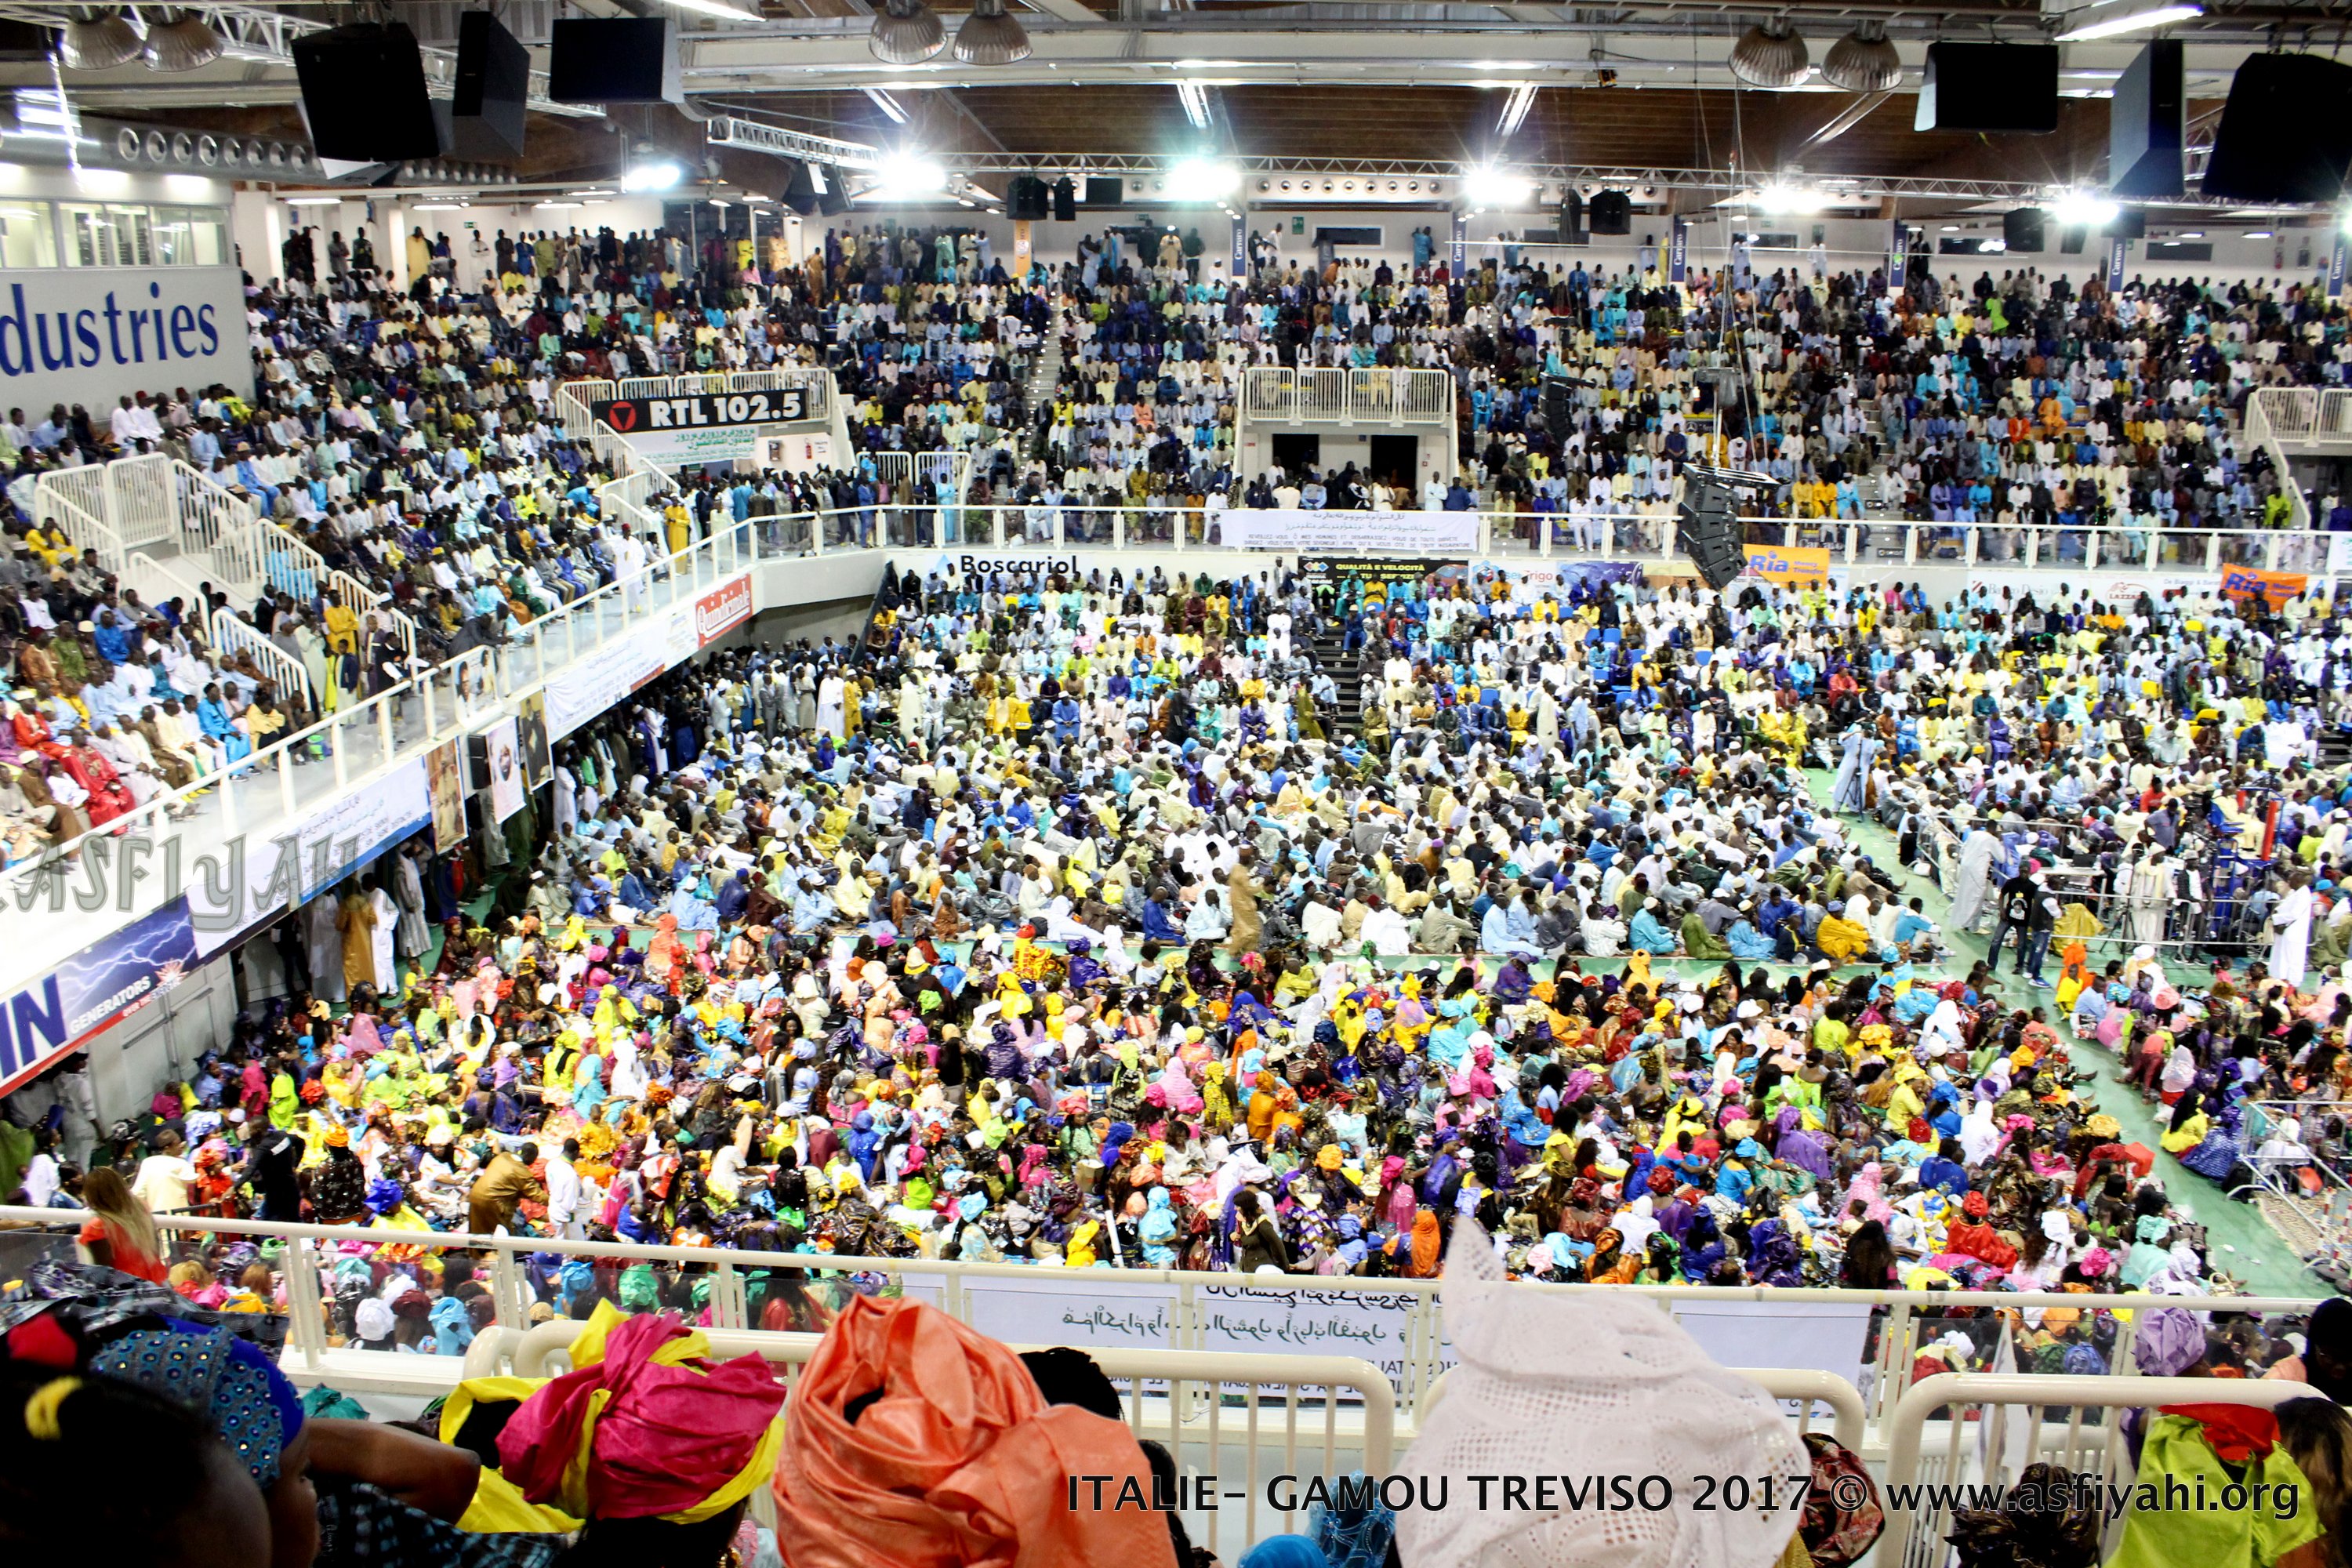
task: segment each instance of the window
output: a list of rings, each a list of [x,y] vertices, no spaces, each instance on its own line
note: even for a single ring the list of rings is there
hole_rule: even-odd
[[[117,204],[96,205],[65,204],[60,207],[67,231],[66,262],[70,267],[137,267],[155,265],[151,214],[146,207]]]
[[[55,240],[50,210],[46,203],[35,204],[0,205],[0,268],[48,268],[57,265]]]
[[[62,231],[63,264],[68,267],[222,266],[231,264],[226,210],[217,207],[148,206],[142,204],[60,204],[58,223]],[[11,237],[0,232],[6,265],[55,265],[47,241],[41,242],[39,261],[18,263]],[[39,210],[43,234],[47,232],[46,209]]]
[[[226,264],[226,226],[217,208],[156,207],[153,215],[158,264],[169,266],[213,266]]]

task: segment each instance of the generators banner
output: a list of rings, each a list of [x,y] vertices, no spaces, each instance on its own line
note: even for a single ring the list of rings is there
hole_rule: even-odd
[[[1234,508],[1216,514],[1225,546],[1247,550],[1333,552],[1391,551],[1422,554],[1467,554],[1477,548],[1477,519],[1475,513],[1439,511],[1381,512]]]
[[[87,948],[0,1005],[0,1094],[13,1090],[114,1023],[146,1005],[197,967],[199,955],[187,898],[177,898]]]

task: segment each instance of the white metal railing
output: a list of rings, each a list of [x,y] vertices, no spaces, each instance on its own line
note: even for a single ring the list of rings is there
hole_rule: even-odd
[[[173,475],[176,460],[165,453],[150,453],[115,458],[103,465],[109,521],[125,545],[132,548],[172,542],[176,533],[177,518]]]
[[[1426,1392],[1450,1363],[1438,1310],[1442,1281],[1107,1268],[1081,1270],[932,1258],[883,1258],[383,1228],[327,1226],[164,1215],[158,1221],[169,1231],[277,1237],[289,1244],[289,1257],[315,1263],[340,1248],[408,1247],[485,1251],[520,1270],[534,1254],[678,1265],[710,1270],[715,1326],[746,1329],[741,1286],[747,1270],[779,1268],[878,1275],[987,1331],[1006,1291],[1066,1293],[1071,1309],[1108,1307],[1119,1321],[1107,1327],[1087,1317],[1055,1321],[1077,1331],[1062,1342],[1080,1345],[1135,1343],[1135,1323],[1148,1322],[1168,1350],[1228,1349],[1232,1321],[1250,1300],[1262,1298],[1283,1305],[1290,1343],[1319,1339],[1297,1293],[1312,1292],[1318,1310],[1343,1304],[1349,1329],[1320,1342],[1373,1347],[1405,1410],[1420,1410]],[[1521,1281],[1515,1289],[1555,1292],[1625,1291],[1656,1301],[1664,1310],[1759,1305],[1883,1312],[1859,1396],[1865,1413],[1884,1419],[1906,1390],[1918,1351],[1959,1322],[2042,1307],[2115,1314],[2116,1333],[2105,1350],[2112,1374],[2130,1373],[2134,1312],[2161,1306],[2253,1315],[2309,1313],[2316,1298],[2181,1297],[2037,1292],[1567,1285]],[[0,1223],[79,1225],[79,1212],[0,1207]],[[317,1323],[296,1312],[289,1345],[307,1356],[324,1352]],[[523,1327],[530,1302],[519,1289],[499,1300],[499,1322]],[[298,1268],[289,1274],[289,1292],[299,1289]]]
[[[2250,429],[2258,417],[2275,439],[2302,446],[2326,447],[2352,445],[2352,389],[2266,387],[2253,389],[2248,395],[2246,418]]]
[[[2106,526],[2003,528],[1990,524],[1751,517],[1740,520],[1750,542],[1821,551],[1828,566],[1905,572],[1916,567],[2026,569],[2079,574],[2084,586],[2098,589],[2143,578],[2216,574],[2234,565],[2323,577],[2352,574],[2352,534],[2257,529],[2230,530]],[[1223,551],[1213,510],[1170,504],[1134,507],[1041,502],[1028,505],[974,505],[947,511],[928,508],[829,508],[814,513],[759,520],[762,554],[830,553],[864,548],[930,549],[961,546]],[[1661,511],[1592,514],[1475,511],[1475,543],[1463,552],[1479,558],[1662,563],[1688,560],[1675,516]],[[1300,547],[1268,545],[1255,552],[1294,555]],[[1415,546],[1403,552],[1419,556],[1446,553]],[[1372,527],[1385,514],[1353,513]]]
[[[89,465],[43,471],[35,482],[33,520],[39,528],[62,531],[76,554],[96,551],[100,569],[119,575],[127,568],[128,548],[108,519],[106,483],[102,465]]]
[[[2177,1404],[2231,1404],[2269,1408],[2315,1392],[2303,1383],[2215,1378],[2092,1377],[1946,1373],[1928,1376],[1906,1390],[1888,1416],[1885,1507],[1886,1528],[1873,1559],[1882,1568],[1934,1568],[1947,1560],[1950,1501],[1928,1489],[1974,1486],[2007,1489],[2029,1463],[2053,1463],[2074,1477],[2095,1478],[2102,1488],[2132,1481],[2125,1444],[2111,1440],[2115,1411]],[[1925,1427],[1954,1406],[1964,1406],[1932,1476],[1922,1469]],[[2085,1425],[2087,1408],[2111,1412],[2104,1425]],[[1920,1488],[1915,1506],[1902,1506],[1896,1491]],[[1974,1442],[1962,1439],[1970,1409],[1977,1430]],[[2044,1412],[2066,1411],[2062,1422],[2044,1423]],[[2119,1526],[2119,1516],[2106,1521],[2110,1542]]]
[[[1253,366],[1244,371],[1241,412],[1246,419],[1401,425],[1453,424],[1456,415],[1454,379],[1449,372],[1434,369]]]
[[[2281,416],[2308,427],[2316,413],[2315,395],[2307,389],[2290,391],[2284,400],[2266,395],[2263,388],[2249,395],[2243,424],[2246,437],[2263,449],[2271,462],[2276,482],[2289,503],[2289,525],[2296,529],[2309,528],[2311,520],[2308,501],[2294,474],[2275,418]]]
[[[299,814],[293,768],[323,752],[331,766],[337,796],[479,724],[495,705],[518,700],[633,630],[632,617],[687,601],[751,564],[748,529],[729,527],[672,556],[657,556],[645,572],[598,589],[541,616],[507,645],[476,649],[414,674],[375,696],[352,703],[264,747],[225,773],[207,774],[183,789],[163,791],[133,811],[5,869],[5,880],[41,875],[89,842],[127,833],[164,846],[188,831],[167,814],[174,807],[217,796],[219,819],[229,836],[245,830],[262,842],[287,829]],[[274,644],[245,642],[241,632],[234,647],[254,650],[257,666],[278,679],[292,679]],[[58,909],[64,882],[58,879],[50,902],[35,905],[19,897],[15,918],[22,921],[28,908]],[[418,703],[419,723],[398,718]],[[353,747],[352,737],[369,737],[369,743]],[[309,689],[306,679],[289,689]]]
[[[1122,1414],[1136,1437],[1167,1444],[1181,1469],[1209,1477],[1241,1475],[1247,1496],[1241,1509],[1183,1510],[1195,1536],[1211,1550],[1237,1552],[1262,1538],[1306,1523],[1305,1511],[1277,1514],[1265,1500],[1265,1481],[1274,1475],[1335,1477],[1357,1469],[1375,1478],[1391,1473],[1395,1455],[1398,1413],[1391,1385],[1381,1369],[1356,1356],[1088,1347],[1088,1354],[1118,1392]],[[583,1325],[557,1321],[524,1330],[494,1329],[479,1332],[465,1358],[404,1358],[441,1362],[452,1387],[460,1376],[549,1377],[572,1370],[568,1352]],[[824,1340],[819,1333],[705,1329],[715,1359],[757,1354],[775,1367],[782,1382],[794,1388]],[[1050,1340],[1035,1343],[1007,1342],[1016,1353],[1067,1342]]]
[[[407,656],[415,653],[418,629],[413,618],[394,606],[380,604],[381,593],[358,576],[331,566],[300,536],[260,513],[257,507],[188,464],[175,463],[172,474],[178,539],[184,549],[203,552],[247,598],[267,592],[283,593],[306,605],[321,596],[364,620],[372,612],[381,617]]]
[[[225,659],[243,655],[281,694],[300,697],[305,707],[317,708],[323,695],[312,689],[305,663],[272,641],[257,626],[225,605],[215,610],[209,623],[214,647]]]

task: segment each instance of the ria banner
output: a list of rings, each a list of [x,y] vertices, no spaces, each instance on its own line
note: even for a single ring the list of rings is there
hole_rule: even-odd
[[[807,416],[804,389],[790,387],[753,392],[667,397],[625,398],[590,404],[591,413],[629,441],[645,458],[667,467],[756,458],[762,426],[802,420]]]
[[[183,895],[76,954],[49,975],[24,988],[0,1006],[0,1094],[10,1092],[116,1022],[145,1006],[198,966],[199,953],[188,900]]]
[[[1829,548],[1748,544],[1744,547],[1747,563],[1745,575],[1787,584],[1810,584],[1828,582],[1832,571]]]
[[[2227,567],[2221,574],[2221,591],[2226,597],[2242,598],[2260,595],[2273,611],[2305,591],[2309,584],[2307,575],[2242,567]]]

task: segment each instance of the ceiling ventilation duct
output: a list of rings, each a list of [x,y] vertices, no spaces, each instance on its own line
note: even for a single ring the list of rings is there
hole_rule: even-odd
[[[1811,69],[1807,45],[1786,20],[1779,20],[1749,28],[1736,43],[1728,58],[1728,68],[1738,79],[1754,87],[1771,89],[1792,89],[1804,81]]]
[[[893,65],[914,65],[929,59],[945,47],[945,31],[940,17],[921,0],[887,0],[883,8],[876,13],[869,37],[870,51],[879,59]]]
[[[1822,76],[1830,85],[1853,93],[1874,93],[1893,90],[1902,80],[1903,67],[1895,46],[1886,37],[1883,22],[1864,21],[1832,47],[1822,66]]]
[[[62,30],[63,64],[71,68],[86,70],[106,69],[126,64],[141,57],[144,47],[137,32],[122,12],[83,8],[73,15]]]
[[[954,58],[962,63],[979,65],[1003,65],[1014,63],[1029,57],[1033,48],[1023,26],[1006,12],[1004,0],[975,0],[973,9],[958,29],[953,47]]]

